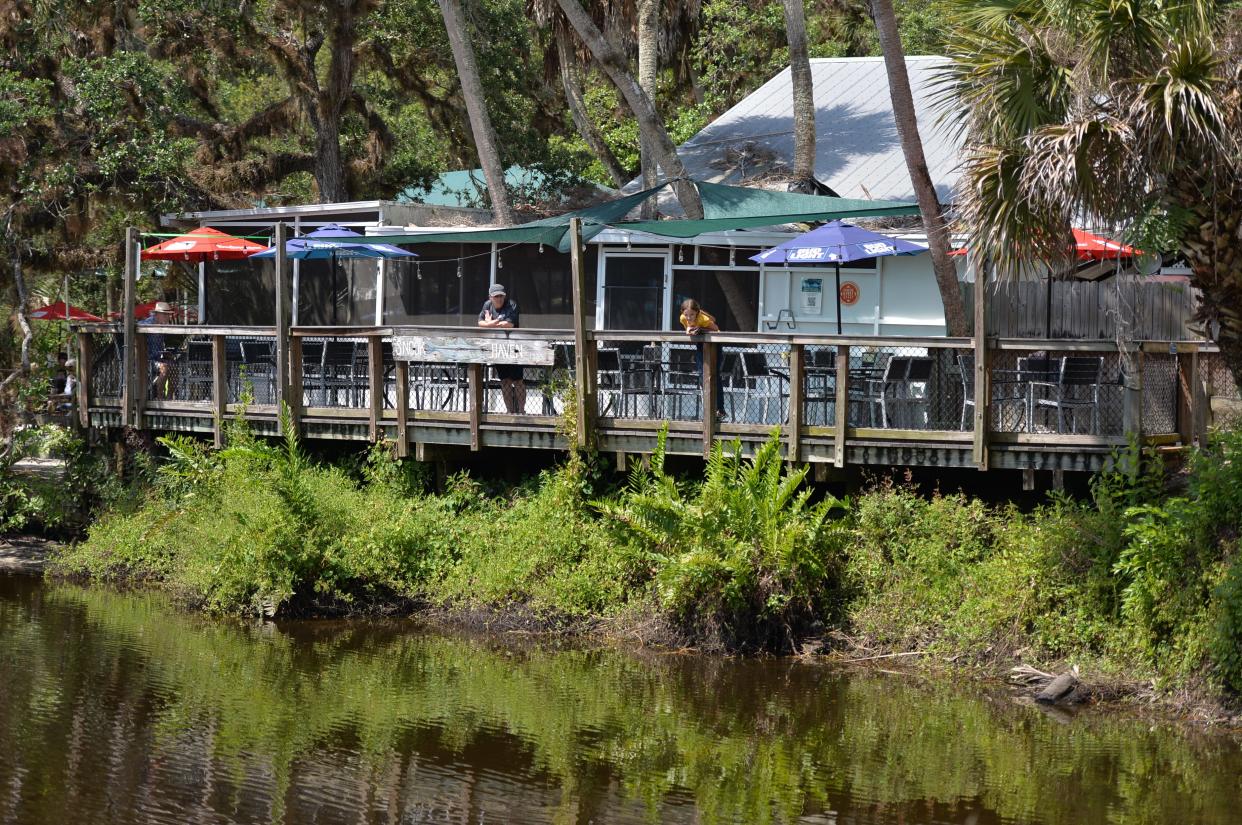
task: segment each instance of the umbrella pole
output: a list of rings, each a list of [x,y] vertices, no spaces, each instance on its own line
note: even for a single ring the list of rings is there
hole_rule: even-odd
[[[835,277],[836,299],[836,311],[837,335],[843,335],[842,318],[841,293],[840,274],[840,265],[838,261],[834,266]]]

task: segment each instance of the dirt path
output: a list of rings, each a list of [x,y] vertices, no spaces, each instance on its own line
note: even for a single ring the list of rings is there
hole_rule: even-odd
[[[14,536],[0,537],[0,572],[8,572],[32,574],[41,574],[54,543],[46,539],[35,537],[18,535]]]

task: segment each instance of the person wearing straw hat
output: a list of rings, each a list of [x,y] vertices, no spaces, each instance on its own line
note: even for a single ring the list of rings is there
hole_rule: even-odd
[[[489,296],[478,315],[478,326],[489,328],[517,328],[519,324],[519,311],[516,302],[508,299],[504,285],[494,283],[489,290]],[[511,414],[519,414],[525,412],[526,390],[524,380],[524,366],[516,364],[511,365],[494,365],[493,368],[501,383],[502,396],[507,411]]]
[[[146,335],[147,355],[149,374],[154,376],[151,387],[153,398],[163,398],[168,394],[173,354],[165,348],[165,336],[161,334]],[[148,317],[139,322],[140,325],[160,325],[173,323],[173,311],[171,305],[163,301],[157,301]]]

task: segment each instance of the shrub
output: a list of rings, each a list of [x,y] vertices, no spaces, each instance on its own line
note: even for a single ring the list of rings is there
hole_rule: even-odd
[[[807,469],[784,470],[779,435],[774,433],[750,460],[742,460],[739,443],[728,450],[718,442],[708,461],[704,481],[699,485],[681,485],[664,467],[666,431],[661,433],[649,470],[638,464],[620,500],[599,502],[598,508],[625,539],[634,542],[655,571],[657,604],[701,639],[732,646],[747,645],[783,647],[831,603],[838,571],[841,533],[828,518],[844,504],[831,497],[812,504],[810,489],[801,489]]]

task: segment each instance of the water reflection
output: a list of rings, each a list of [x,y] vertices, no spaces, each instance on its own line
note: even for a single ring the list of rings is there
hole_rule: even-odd
[[[1062,725],[1031,709],[919,679],[835,675],[825,668],[781,661],[737,661],[437,635],[404,624],[308,623],[252,627],[171,612],[160,598],[0,577],[0,822],[266,823],[591,822],[1048,823],[1236,823],[1242,748],[1225,736],[1189,736],[1132,721],[1087,717]]]

